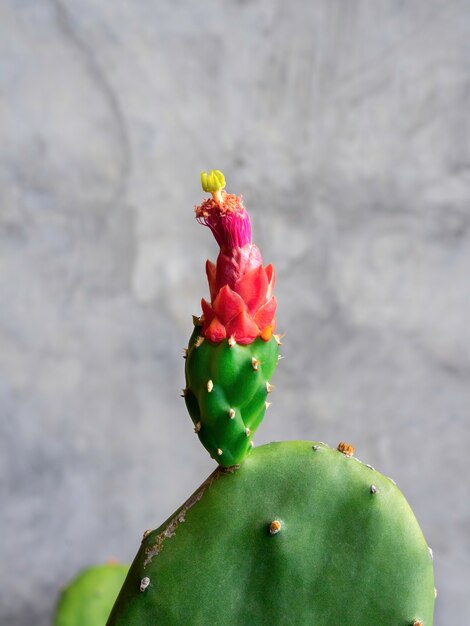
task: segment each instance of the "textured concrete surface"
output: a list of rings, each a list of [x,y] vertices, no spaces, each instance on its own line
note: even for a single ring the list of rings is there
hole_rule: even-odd
[[[225,171],[229,190],[243,193],[252,215],[255,240],[278,269],[279,327],[287,331],[272,406],[256,440],[317,438],[334,445],[341,439],[356,443],[358,455],[397,480],[415,511],[435,555],[437,595],[436,625],[463,623],[470,612],[470,527],[467,454],[470,443],[470,70],[470,3],[466,1],[257,0],[184,2],[113,0],[2,0],[0,7],[0,619],[1,626],[47,626],[59,587],[85,565],[111,558],[132,559],[144,529],[159,525],[209,473],[213,465],[196,440],[179,394],[183,381],[182,351],[206,288],[202,263],[217,252],[209,233],[194,222],[191,208],[201,199],[198,171],[216,166]]]

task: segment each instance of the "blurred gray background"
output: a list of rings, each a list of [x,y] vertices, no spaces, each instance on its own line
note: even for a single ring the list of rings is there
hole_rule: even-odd
[[[264,259],[278,267],[278,326],[286,335],[271,409],[256,437],[257,444],[280,438],[354,442],[359,457],[396,479],[413,508],[435,556],[437,601],[435,625],[463,624],[470,611],[470,533],[468,456],[470,439],[470,2],[441,0],[282,0],[196,1],[1,0],[0,7],[0,619],[1,626],[48,626],[59,588],[84,566],[111,558],[132,560],[144,529],[160,525],[214,467],[196,439],[179,392],[184,382],[182,353],[202,296],[208,294],[203,261],[216,256],[216,242],[193,219],[193,206],[201,201],[199,171],[216,166],[225,172],[229,191],[243,194]]]

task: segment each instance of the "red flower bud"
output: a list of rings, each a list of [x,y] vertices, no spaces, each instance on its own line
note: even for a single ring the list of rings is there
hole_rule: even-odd
[[[222,192],[219,201],[213,198],[208,199],[195,209],[197,221],[210,228],[221,249],[215,264],[208,260],[206,266],[211,302],[202,299],[202,335],[212,342],[217,343],[231,336],[237,343],[244,344],[252,343],[259,335],[265,341],[269,340],[275,329],[276,298],[272,295],[275,279],[275,271],[272,265],[263,267],[261,254],[257,246],[252,243],[250,220],[240,197]]]

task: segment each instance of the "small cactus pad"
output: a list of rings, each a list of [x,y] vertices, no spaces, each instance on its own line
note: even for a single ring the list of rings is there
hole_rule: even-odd
[[[110,616],[107,626],[208,626],[237,626],[248,624],[255,626],[411,626],[415,623],[432,626],[434,599],[433,567],[428,547],[410,507],[394,482],[357,460],[323,444],[299,441],[275,443],[255,448],[240,468],[229,471],[219,467],[176,513],[159,528],[145,537]],[[144,579],[148,582],[143,592],[141,586]]]
[[[251,449],[253,435],[263,418],[268,404],[267,397],[273,387],[269,382],[278,362],[278,344],[274,336],[267,341],[257,337],[253,343],[246,345],[240,345],[226,339],[216,344],[200,337],[200,327],[196,326],[189,343],[186,360],[186,387],[183,392],[187,407],[194,424],[194,428],[202,444],[220,465],[227,467],[239,464]]]
[[[120,589],[129,570],[129,565],[109,563],[104,565],[96,566],[87,569],[78,575],[63,591],[60,597],[53,622],[54,626],[105,626],[107,620]]]

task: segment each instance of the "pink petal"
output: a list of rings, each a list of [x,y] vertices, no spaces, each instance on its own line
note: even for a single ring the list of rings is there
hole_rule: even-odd
[[[269,263],[265,268],[266,275],[268,280],[268,286],[266,296],[267,301],[272,295],[274,289],[275,281],[275,270],[273,265]]]
[[[203,329],[203,333],[205,337],[209,340],[214,343],[218,343],[226,338],[226,332],[225,328],[221,322],[219,321],[217,317],[214,317],[212,321],[208,327]]]
[[[209,325],[214,317],[215,317],[215,313],[213,309],[209,303],[203,298],[201,301],[201,306],[202,308],[205,325]]]
[[[255,323],[257,324],[259,328],[263,330],[267,326],[272,324],[276,309],[277,305],[276,297],[272,296],[266,303],[259,308],[254,318]]]
[[[216,277],[216,266],[213,262],[208,259],[206,262],[206,272],[208,280],[211,300],[212,301],[214,300],[217,294]]]
[[[233,336],[237,343],[245,345],[250,343],[260,334],[260,330],[251,317],[250,317],[245,310],[240,313],[226,325],[226,332],[228,337]]]
[[[216,314],[223,324],[226,325],[229,321],[245,309],[245,304],[240,296],[236,293],[226,284],[219,292],[212,305]]]
[[[235,290],[242,298],[246,304],[249,312],[253,315],[257,310],[266,300],[266,294],[268,286],[268,279],[265,271],[263,267],[259,266],[239,278],[235,284]]]

